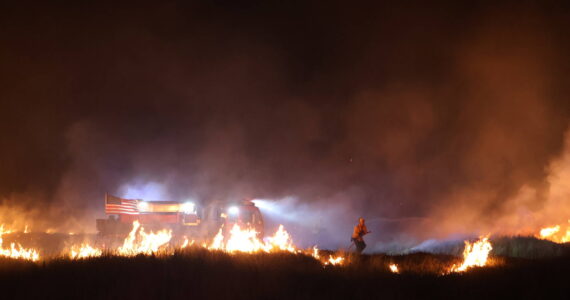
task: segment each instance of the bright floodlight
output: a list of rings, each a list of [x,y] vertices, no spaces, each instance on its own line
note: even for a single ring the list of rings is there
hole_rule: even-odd
[[[192,202],[186,202],[181,205],[181,211],[186,214],[194,213],[195,209],[195,204]]]
[[[228,213],[232,215],[237,215],[239,212],[239,208],[237,206],[233,206],[228,208]]]
[[[139,211],[144,211],[142,212],[148,211],[149,208],[149,204],[147,202],[141,201],[142,202],[138,202],[137,207]]]

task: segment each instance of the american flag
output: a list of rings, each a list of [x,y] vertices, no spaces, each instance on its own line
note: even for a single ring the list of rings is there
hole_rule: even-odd
[[[137,206],[139,200],[125,199],[106,194],[105,197],[105,214],[123,214],[136,215],[140,213]]]

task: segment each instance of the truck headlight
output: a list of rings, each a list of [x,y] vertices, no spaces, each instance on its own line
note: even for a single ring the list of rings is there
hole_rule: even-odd
[[[138,202],[137,207],[139,211],[144,212],[148,211],[149,209],[149,204],[147,202],[141,201],[142,202]]]
[[[228,208],[228,213],[231,215],[237,215],[239,212],[239,208],[236,206],[232,206]]]
[[[195,212],[195,204],[192,202],[186,202],[182,204],[180,208],[181,211],[186,214],[190,214]]]

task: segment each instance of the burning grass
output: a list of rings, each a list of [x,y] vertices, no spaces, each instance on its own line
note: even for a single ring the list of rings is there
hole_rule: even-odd
[[[500,296],[507,298],[566,298],[569,294],[566,275],[570,269],[570,256],[540,260],[506,259],[506,263],[487,268],[473,268],[469,272],[440,275],[453,264],[461,263],[461,259],[453,256],[420,253],[397,256],[380,255],[346,256],[350,263],[342,267],[324,266],[312,257],[288,252],[268,253],[262,252],[253,254],[210,251],[201,247],[194,246],[178,250],[168,255],[152,255],[118,256],[105,253],[101,256],[72,261],[67,257],[36,263],[21,260],[5,259],[0,260],[0,286],[4,293],[18,292],[19,298],[43,298],[47,296],[62,298],[112,298],[123,299],[173,298],[236,299],[269,298],[273,299],[406,298],[454,298],[461,295],[465,298]],[[399,273],[390,270],[392,265],[396,265]],[[327,256],[327,251],[321,251],[321,256]],[[34,289],[28,288],[32,282]]]
[[[528,275],[519,282],[528,281],[532,278],[546,286],[551,286],[548,291],[568,295],[560,278],[556,277],[547,282],[542,279],[559,273],[564,279],[569,270],[570,254],[565,246],[546,241],[527,238],[489,240],[485,237],[475,241],[466,241],[462,257],[450,255],[421,253],[391,256],[387,255],[359,255],[321,250],[316,247],[305,250],[296,249],[288,233],[281,227],[271,236],[261,242],[251,231],[233,228],[225,238],[221,232],[209,242],[197,242],[184,237],[174,240],[170,231],[147,232],[135,224],[131,233],[117,245],[100,248],[88,243],[77,243],[83,237],[67,235],[66,252],[50,256],[46,255],[36,262],[19,259],[0,259],[0,284],[3,291],[20,291],[21,298],[50,295],[63,298],[260,298],[362,298],[402,298],[451,297],[463,295],[465,290],[484,284],[488,289],[484,296],[503,288],[491,280],[505,283],[513,289],[515,284],[509,276]],[[513,248],[505,244],[514,241],[516,248],[527,248],[531,245],[540,244],[539,250],[551,245],[566,249],[558,258],[531,260],[492,256],[490,251],[504,251]],[[11,233],[16,240],[37,241],[39,236],[29,233]],[[61,242],[62,236],[50,233],[48,239]],[[24,289],[29,282],[34,282],[34,289]],[[555,269],[548,271],[542,264]]]
[[[483,267],[487,265],[489,254],[492,249],[491,243],[489,242],[488,237],[482,237],[477,241],[473,243],[466,241],[465,244],[465,248],[463,254],[464,262],[459,266],[454,265],[451,269],[450,272],[463,272],[470,268],[475,267]]]
[[[557,243],[570,243],[570,219],[567,224],[559,225],[555,225],[548,227],[542,228],[537,236],[538,238],[551,241]]]
[[[3,225],[0,225],[0,256],[16,259],[20,259],[36,261],[39,260],[39,254],[37,250],[33,249],[28,249],[23,247],[18,243],[11,243],[10,246],[5,248],[3,245],[3,240],[2,236],[7,233],[10,233],[10,231],[5,231]]]

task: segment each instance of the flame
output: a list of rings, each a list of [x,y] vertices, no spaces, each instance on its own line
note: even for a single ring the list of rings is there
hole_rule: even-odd
[[[257,232],[253,229],[248,229],[242,230],[237,224],[233,226],[230,232],[230,237],[227,242],[225,246],[225,251],[231,253],[235,252],[235,251],[251,253],[258,252],[266,249],[265,245],[257,238]]]
[[[566,231],[561,231],[561,225],[557,225],[550,227],[546,227],[541,229],[539,234],[537,237],[541,239],[548,240],[557,243],[566,243],[570,242],[570,220],[568,220],[569,223],[566,228]]]
[[[399,273],[399,270],[397,265],[395,264],[390,264],[389,267],[390,271],[394,273]]]
[[[239,225],[234,225],[225,238],[223,228],[219,230],[210,244],[202,243],[203,247],[209,250],[216,250],[231,253],[263,253],[286,252],[311,256],[318,260],[324,265],[344,265],[345,258],[341,256],[328,255],[328,258],[322,258],[319,254],[319,250],[316,245],[312,249],[300,250],[296,248],[289,233],[285,229],[281,224],[274,234],[262,240],[258,237],[258,232],[252,228],[241,229]],[[138,221],[134,221],[131,230],[120,247],[106,250],[110,253],[121,256],[149,255],[164,250],[171,240],[172,236],[171,230],[164,229],[157,232],[146,232]],[[34,260],[39,260],[39,253],[34,249],[24,249],[18,244],[12,244],[10,249],[2,249],[2,234],[13,232],[5,229],[1,225],[0,230],[0,256]],[[67,255],[71,259],[78,259],[101,256],[104,251],[87,243],[83,243],[71,246]],[[179,249],[184,249],[192,245],[196,242],[184,236]],[[45,232],[52,232],[51,228]],[[70,231],[68,235],[74,235]]]
[[[329,259],[323,264],[328,265],[342,265],[344,261],[344,257],[340,256],[337,256],[336,258],[331,255],[329,255]]]
[[[11,243],[10,248],[5,250],[2,245],[3,243],[2,235],[6,234],[11,232],[11,230],[4,230],[4,225],[0,225],[0,256],[8,257],[10,258],[37,261],[39,260],[39,254],[37,250],[33,249],[28,249],[24,248],[19,244]]]
[[[312,249],[304,251],[296,249],[289,233],[285,230],[283,225],[280,225],[274,235],[267,237],[263,243],[257,236],[258,233],[253,229],[242,229],[236,223],[229,232],[229,237],[226,243],[222,228],[221,227],[210,245],[203,244],[203,246],[209,250],[217,250],[232,253],[238,252],[247,253],[253,253],[264,252],[268,253],[281,252],[300,253],[311,256],[320,261],[325,265],[342,265],[344,262],[344,257],[340,256],[335,257],[331,254],[327,260],[322,260],[319,254],[319,250],[315,245]]]
[[[188,246],[192,246],[195,242],[194,240],[190,241],[188,239],[185,235],[184,237],[184,241],[180,248],[183,249],[187,248]]]
[[[222,232],[222,228],[220,228],[218,232],[214,238],[212,244],[208,247],[207,248],[210,250],[223,250],[224,246],[223,243],[224,237]],[[206,247],[206,244],[204,242],[203,246]]]
[[[190,242],[186,236],[184,237],[184,241],[180,248],[183,249],[184,249],[190,246],[194,245],[195,241],[196,240],[191,240]]]
[[[340,255],[335,257],[333,255],[329,255],[328,259],[321,259],[321,257],[319,254],[319,250],[316,245],[310,250],[308,250],[304,253],[308,255],[309,254],[314,258],[319,261],[324,265],[343,265],[344,263],[344,257]]]
[[[557,225],[553,227],[547,227],[540,230],[540,237],[544,239],[556,233],[560,230],[560,226],[558,225]]]
[[[284,230],[284,226],[283,225],[279,225],[278,231],[271,237],[268,238],[268,246],[271,246],[270,250],[275,249],[282,251],[296,252],[296,250],[294,246],[291,238],[287,231]]]
[[[284,228],[281,224],[274,235],[266,239],[266,242],[262,242],[258,237],[258,232],[251,228],[245,229],[241,229],[239,225],[235,224],[229,232],[229,237],[225,243],[222,228],[218,231],[211,244],[206,247],[210,250],[219,250],[231,253],[238,252],[252,253],[259,252],[265,252],[286,251],[294,253],[297,251],[294,246],[291,238],[288,232]]]
[[[88,244],[81,244],[81,246],[72,246],[69,255],[71,259],[79,259],[93,257],[97,257],[102,255],[102,250],[95,248],[94,248]]]
[[[26,224],[24,229],[24,233],[26,234],[30,232],[27,224]]]
[[[488,236],[484,237],[480,237],[480,239],[472,244],[465,240],[465,248],[463,254],[464,260],[462,264],[458,267],[455,265],[452,266],[451,271],[454,272],[462,272],[470,268],[475,266],[482,267],[486,265],[489,253],[492,249],[492,245],[488,240]]]
[[[150,254],[158,252],[159,249],[169,243],[172,237],[172,231],[164,229],[156,233],[152,232],[146,233],[138,221],[133,221],[133,228],[127,237],[124,241],[122,246],[117,249],[117,254],[124,256],[134,256],[140,254]]]
[[[318,246],[314,246],[312,251],[312,255],[315,259],[319,260],[320,258],[318,251],[319,251],[317,247]]]

